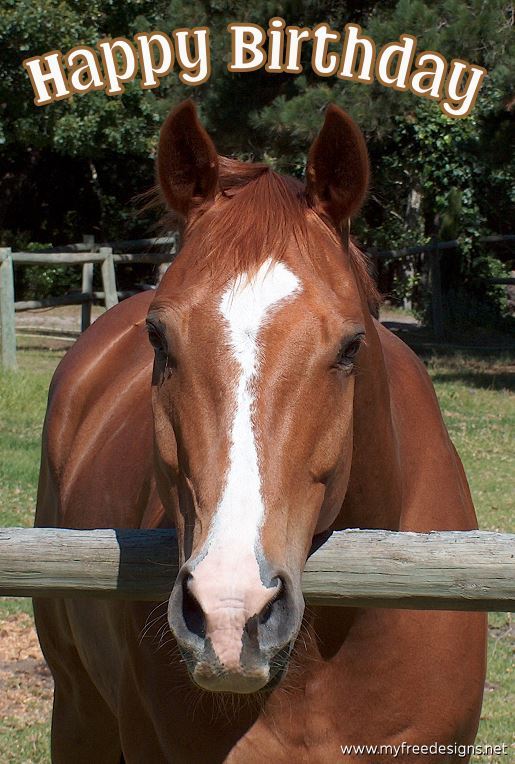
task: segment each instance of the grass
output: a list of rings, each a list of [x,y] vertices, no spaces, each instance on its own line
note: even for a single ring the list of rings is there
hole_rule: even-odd
[[[40,457],[41,430],[45,412],[49,382],[62,353],[26,349],[18,352],[19,371],[13,372],[0,372],[0,524],[4,526],[31,526],[33,522]],[[13,612],[32,612],[31,600],[14,598],[0,598],[0,617]]]
[[[467,356],[448,353],[444,355],[426,354],[425,361],[434,383],[448,429],[462,459],[468,476],[481,528],[515,533],[514,512],[510,479],[515,470],[515,455],[511,443],[515,421],[515,408],[510,390],[513,384],[509,357]],[[39,443],[49,381],[60,354],[27,349],[19,353],[20,370],[14,374],[0,373],[0,525],[32,525],[39,463]],[[512,660],[515,628],[508,613],[490,615],[489,661],[488,680],[477,743],[513,745],[514,676]],[[47,726],[39,723],[26,726],[4,720],[0,726],[0,761],[37,764],[49,761]],[[30,601],[6,598],[0,601],[0,623],[11,612],[31,612]],[[474,762],[507,762],[510,756],[497,758],[475,757]]]
[[[515,407],[513,397],[514,376],[508,373],[513,368],[508,357],[466,357],[458,355],[431,356],[426,360],[449,432],[464,464],[475,505],[480,527],[486,530],[515,533],[515,512],[512,477],[515,472],[515,452],[513,448],[513,434],[515,430]],[[513,744],[513,709],[515,705],[513,654],[515,642],[515,627],[510,613],[496,613],[489,616],[490,632],[488,651],[488,678],[477,744]],[[472,762],[485,762],[485,757],[475,757]],[[497,761],[508,761],[509,757],[503,756]]]
[[[44,722],[36,722],[29,725],[16,719],[6,718],[0,721],[0,760],[6,764],[48,764],[50,757],[49,724]]]

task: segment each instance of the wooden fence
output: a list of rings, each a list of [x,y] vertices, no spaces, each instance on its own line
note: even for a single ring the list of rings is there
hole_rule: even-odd
[[[317,546],[309,557],[302,577],[302,590],[308,603],[319,605],[386,607],[417,609],[515,611],[515,535],[479,531],[461,532],[408,533],[377,530],[347,530],[333,533]],[[178,571],[178,552],[175,532],[171,530],[89,530],[0,528],[0,595],[19,596],[90,596],[114,599],[158,601],[168,598]]]
[[[144,263],[161,264],[169,262],[177,248],[177,236],[150,239],[118,241],[96,248],[93,236],[85,236],[83,242],[37,252],[13,252],[8,248],[0,248],[0,326],[1,364],[4,368],[16,369],[16,345],[15,312],[62,305],[82,305],[81,330],[85,330],[90,324],[92,302],[103,301],[107,309],[116,304],[119,298],[129,297],[132,292],[118,292],[116,284],[115,263]],[[29,301],[15,301],[13,267],[14,263],[49,265],[73,265],[82,266],[82,289],[80,293]],[[459,248],[460,242],[456,240],[443,242],[433,239],[430,243],[394,250],[368,252],[372,259],[398,259],[425,253],[430,256],[430,285],[432,296],[432,325],[434,334],[437,339],[444,337],[444,327],[440,259],[443,251]],[[93,292],[93,269],[95,264],[100,264],[104,292]],[[486,244],[502,242],[514,243],[515,235],[484,236],[480,241]],[[141,252],[142,248],[167,246],[168,251],[164,253]],[[508,285],[515,284],[515,279],[511,278],[490,279],[490,283]],[[115,249],[125,251],[125,253],[114,253]],[[135,253],[129,250],[141,250]]]
[[[93,236],[84,236],[84,242],[41,251],[27,252],[12,252],[10,248],[0,248],[0,327],[1,365],[8,369],[16,369],[16,340],[15,317],[16,312],[50,307],[70,305],[81,305],[81,332],[91,324],[91,305],[96,301],[102,301],[107,309],[113,307],[118,301],[135,293],[131,291],[118,292],[116,281],[115,264],[134,263],[164,264],[170,262],[176,250],[177,236],[152,239],[111,242],[109,246],[96,247]],[[73,265],[82,267],[82,287],[81,292],[38,300],[16,301],[14,289],[14,264],[37,265]],[[130,252],[114,253],[114,249],[148,248],[158,246],[167,246],[167,252]],[[103,292],[93,291],[94,265],[100,265],[103,288]]]

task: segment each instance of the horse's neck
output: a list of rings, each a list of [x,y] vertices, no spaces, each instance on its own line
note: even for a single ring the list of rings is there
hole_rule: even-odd
[[[401,479],[397,445],[391,411],[388,381],[383,352],[377,330],[370,314],[366,310],[366,344],[361,354],[355,380],[353,427],[353,453],[349,484],[345,500],[337,522],[337,528],[353,527],[399,529],[402,498]]]

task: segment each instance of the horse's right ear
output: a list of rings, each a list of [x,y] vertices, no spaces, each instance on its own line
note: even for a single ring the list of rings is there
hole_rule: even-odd
[[[157,159],[157,171],[159,184],[165,199],[170,208],[187,219],[193,209],[198,208],[213,200],[218,186],[218,156],[213,143],[199,121],[195,107],[191,100],[185,100],[169,114],[161,129]]]

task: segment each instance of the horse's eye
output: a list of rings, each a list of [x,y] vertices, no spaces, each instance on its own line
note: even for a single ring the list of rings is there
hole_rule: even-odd
[[[147,331],[150,343],[157,352],[166,352],[166,343],[164,338],[162,334],[158,328],[153,324],[147,321]]]
[[[347,369],[351,368],[357,354],[361,346],[364,336],[362,333],[354,337],[351,341],[344,344],[339,352],[336,363],[338,367]]]

